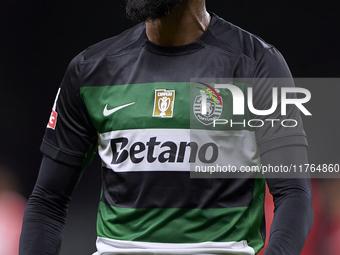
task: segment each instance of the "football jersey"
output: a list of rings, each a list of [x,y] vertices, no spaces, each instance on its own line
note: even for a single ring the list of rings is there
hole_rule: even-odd
[[[57,161],[72,165],[86,167],[97,150],[102,160],[102,189],[97,221],[97,244],[98,254],[256,254],[264,245],[264,178],[256,178],[256,173],[248,178],[190,178],[190,170],[205,171],[207,166],[233,165],[238,169],[242,166],[260,166],[261,160],[260,155],[269,150],[288,145],[306,145],[306,140],[297,108],[289,110],[286,118],[299,120],[295,128],[284,128],[280,125],[272,126],[268,124],[261,128],[256,128],[252,125],[242,125],[253,117],[247,108],[242,116],[233,116],[233,98],[229,90],[215,87],[210,81],[202,82],[198,79],[229,78],[231,83],[246,95],[249,87],[253,87],[254,97],[253,101],[257,109],[268,109],[271,105],[270,96],[266,96],[273,86],[284,85],[259,82],[256,78],[281,77],[292,77],[282,56],[276,49],[259,38],[213,15],[209,27],[198,40],[188,45],[173,47],[163,47],[148,41],[143,22],[117,36],[110,38],[88,48],[73,59],[68,68],[57,96],[41,147],[42,152]],[[214,120],[234,120],[234,125],[214,125]],[[281,118],[276,110],[269,118],[276,119]],[[236,78],[247,78],[248,83],[236,82]]]

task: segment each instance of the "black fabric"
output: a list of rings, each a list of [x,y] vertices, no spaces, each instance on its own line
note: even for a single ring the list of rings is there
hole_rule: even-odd
[[[27,205],[25,212],[21,237],[19,255],[55,255],[59,253],[62,237],[62,231],[65,223],[68,205],[72,193],[76,186],[81,175],[81,169],[76,167],[68,166],[57,162],[45,156],[42,161],[39,176],[36,185]],[[265,253],[265,255],[294,255],[300,254],[306,238],[311,228],[313,220],[312,199],[312,193],[309,179],[276,179],[268,178],[267,181],[270,191],[274,198],[275,208],[275,214],[273,223],[271,228],[270,241]],[[281,165],[282,162],[294,164],[302,164],[307,162],[306,146],[290,146],[269,151],[262,156],[262,160],[263,164]]]
[[[303,246],[312,226],[314,217],[312,205],[312,190],[309,175],[305,173],[305,178],[279,179],[268,178],[266,179],[270,192],[273,196],[275,208],[273,222],[271,227],[269,243],[264,255],[297,255],[301,253]],[[290,164],[297,165],[303,164],[308,162],[307,155],[307,150],[305,146],[290,146],[268,151],[268,152],[262,155],[262,164],[280,165],[282,164],[286,165]]]
[[[101,201],[109,205],[114,206],[128,208],[218,208],[245,207],[250,205],[253,200],[253,193],[248,191],[254,191],[254,179],[215,179],[211,178],[207,179],[190,179],[190,172],[175,171],[163,172],[153,171],[155,172],[115,172],[110,169],[103,168],[103,181],[107,184],[103,186],[103,194]]]
[[[62,233],[66,219],[67,211],[71,196],[76,186],[81,175],[81,169],[77,167],[65,165],[57,162],[45,156],[42,161],[38,178],[36,184],[27,204],[23,220],[23,224],[20,241],[20,246],[19,255],[55,255],[59,254],[62,238]]]
[[[44,153],[53,159],[54,159],[61,162],[67,162],[68,165],[77,166],[81,166],[84,161],[84,156],[82,155],[78,155],[74,154],[71,152],[65,152],[59,149],[58,149],[45,140],[43,140],[43,141],[40,148]]]
[[[92,124],[81,98],[79,88],[81,68],[80,61],[82,54],[80,54],[72,60],[68,67],[61,84],[60,91],[56,99],[55,105],[57,114],[55,128],[46,128],[45,135],[40,149],[44,152],[44,154],[57,161],[65,164],[77,166],[82,166],[85,162],[89,162],[88,158],[92,159],[97,139],[97,133]]]
[[[139,24],[117,36],[108,39],[91,46],[72,60],[62,81],[60,94],[56,106],[58,117],[55,130],[47,129],[41,149],[43,153],[60,162],[73,165],[80,165],[89,154],[89,149],[96,143],[98,126],[94,127],[91,118],[95,119],[84,104],[81,92],[81,87],[92,86],[109,86],[158,82],[190,82],[190,78],[216,78],[249,79],[253,89],[255,109],[268,109],[271,105],[271,92],[273,87],[290,87],[294,86],[288,66],[279,51],[259,38],[212,14],[211,22],[208,28],[198,40],[190,44],[176,47],[164,47],[151,43],[148,39],[145,32],[145,24]],[[276,122],[275,127],[270,127],[271,122],[266,122],[264,127],[256,129],[256,137],[262,153],[274,148],[273,144],[265,142],[274,138],[301,136],[296,144],[300,145],[303,139],[303,145],[307,145],[299,111],[296,107],[289,107],[286,119],[296,119],[300,125],[294,128],[285,128]],[[279,108],[269,116],[251,116],[257,119],[282,119]],[[268,78],[281,78],[289,78],[285,80],[268,80]],[[295,145],[294,141],[289,145]]]
[[[264,115],[251,115],[252,119],[257,119],[262,120],[265,124],[259,128],[255,128],[257,144],[258,144],[261,154],[273,149],[288,145],[301,145],[308,146],[299,109],[294,105],[287,105],[286,115],[282,115],[281,108],[281,89],[295,87],[294,81],[287,65],[284,59],[278,50],[274,48],[270,48],[265,50],[259,60],[256,64],[253,71],[251,84],[253,89],[253,105],[256,110],[267,110],[271,108],[273,99],[272,92],[273,88],[277,88],[277,108],[273,113]],[[284,122],[282,126],[282,121],[291,119],[297,122],[295,127],[284,127],[284,125],[289,125],[294,126],[295,123]],[[288,93],[287,98],[294,98],[297,96],[293,93]],[[287,138],[286,142],[282,141]],[[267,120],[274,120],[272,121],[265,121]]]
[[[271,140],[270,138],[263,142],[259,144],[258,143],[260,154],[262,155],[267,152],[274,149],[283,147],[290,146],[294,143],[294,146],[300,146],[307,147],[308,145],[306,137],[298,134],[299,135],[293,136],[295,135],[280,137],[273,137]]]
[[[140,24],[118,36],[109,39],[90,47],[75,58],[71,63],[62,82],[60,95],[56,105],[58,115],[55,130],[47,128],[42,147],[43,153],[52,159],[45,157],[42,163],[38,180],[26,209],[20,247],[20,255],[58,254],[60,247],[62,231],[71,194],[81,175],[81,166],[86,159],[91,157],[97,138],[97,133],[82,99],[80,88],[86,86],[110,86],[126,84],[136,84],[150,82],[189,82],[192,77],[214,78],[218,77],[247,78],[291,77],[288,67],[280,53],[272,46],[255,36],[213,15],[207,32],[194,44],[194,48],[188,47],[173,48],[169,53],[175,53],[179,55],[163,54],[160,47],[148,42],[144,32],[145,24]],[[266,254],[299,254],[310,227],[312,219],[310,183],[308,179],[268,179],[267,181],[274,198],[276,212],[271,232],[272,234]],[[284,162],[288,164],[292,162],[299,164],[307,162],[306,147],[293,145],[307,145],[303,128],[301,124],[295,129],[266,128],[256,129],[256,137],[263,155],[262,163],[275,165]],[[266,109],[270,102],[262,99],[271,98],[262,92],[268,93],[273,84],[268,87],[261,81],[253,80],[254,95],[260,95],[254,103],[257,109]],[[289,109],[289,118],[299,117],[297,109]],[[290,144],[280,142],[285,137],[290,137]]]

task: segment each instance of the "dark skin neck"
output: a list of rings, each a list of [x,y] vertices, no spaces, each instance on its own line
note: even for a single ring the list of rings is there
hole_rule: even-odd
[[[205,7],[205,0],[184,0],[181,4],[172,11],[172,13],[158,20],[150,20],[146,21],[146,32],[149,40],[156,44],[164,46],[179,46],[191,43],[197,40],[209,26],[210,20],[211,18]]]

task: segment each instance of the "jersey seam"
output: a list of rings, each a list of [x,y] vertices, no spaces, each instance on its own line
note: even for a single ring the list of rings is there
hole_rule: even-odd
[[[141,49],[143,50],[153,54],[161,56],[174,57],[182,56],[187,55],[193,54],[198,52],[204,49],[204,48],[194,51],[181,53],[182,54],[163,54],[157,53],[153,51],[150,51],[144,48]]]
[[[228,51],[216,46],[213,46],[204,42],[205,41],[199,40],[199,41],[203,43],[206,47],[213,48],[214,48],[222,52],[224,52],[229,55],[238,56],[243,56],[245,57],[254,63],[256,63],[256,60],[254,60],[250,57],[243,53],[238,53],[232,49],[229,45],[225,43],[211,30],[209,30],[216,40],[217,40],[230,49],[233,52],[228,52]]]
[[[258,143],[258,147],[259,146],[267,142],[278,139],[286,137],[301,136],[306,138],[306,135],[304,134],[298,133],[294,133],[292,134],[286,135],[276,136],[272,137]]]
[[[125,49],[137,42],[143,35],[143,32],[145,28],[145,25],[142,24],[141,26],[139,23],[139,26],[137,25],[128,30],[132,31],[134,28],[136,32],[136,30],[141,29],[140,35],[134,40],[128,44],[120,47],[115,50],[115,52],[111,53],[104,53],[100,56],[97,58],[89,59],[82,61],[85,63],[87,63],[87,61],[92,62],[90,61],[95,61],[112,55],[116,55],[116,54],[121,52]],[[103,42],[107,40],[112,40],[113,42],[110,42],[110,50],[112,45],[113,46],[115,37],[117,39],[121,37],[124,33],[124,32],[115,36],[102,41]],[[89,47],[84,50],[85,53],[91,49],[97,46],[97,44],[95,44]],[[140,48],[141,47],[137,47],[136,49]],[[145,41],[143,44],[144,45]],[[143,28],[140,28],[141,27]]]
[[[111,54],[101,56],[95,59],[91,59],[85,60],[83,62],[84,64],[96,62],[96,61],[107,58],[120,56],[130,53],[134,51],[138,51],[139,50],[143,47],[145,43],[142,44],[142,45],[136,48],[123,51],[121,51]]]
[[[50,147],[55,150],[59,152],[61,152],[68,155],[73,156],[80,158],[84,157],[84,155],[80,153],[79,154],[77,153],[72,152],[64,150],[60,148],[58,148],[52,144],[47,141],[47,140],[43,138],[43,142]]]
[[[83,78],[82,80],[83,75],[82,77],[83,71],[83,65],[84,61],[80,61],[79,66],[79,75],[77,75],[77,89],[78,93],[77,97],[80,98],[81,101],[84,106],[85,106],[84,102],[81,96],[81,90],[80,92],[81,85],[80,78],[82,82]],[[84,56],[85,51],[83,51],[81,56],[83,60]]]
[[[240,56],[244,56],[249,59],[253,62],[255,61],[251,59],[251,58],[246,55],[242,53],[239,53],[239,54],[235,52],[236,53],[230,52],[229,52],[226,50],[222,49],[222,48],[210,45],[203,42],[202,42],[206,48],[208,48],[213,49],[217,51],[222,52],[228,55],[233,56],[239,57]]]
[[[274,48],[275,47],[270,45],[269,48],[265,48],[262,52],[262,53],[259,59],[258,60],[254,60],[256,64],[254,66],[250,73],[250,77],[252,78],[252,80],[254,79],[253,75],[254,76],[255,71],[257,68],[259,64],[263,58],[266,52],[269,50]]]
[[[275,48],[274,46],[268,43],[259,36],[252,33],[228,21],[221,19],[230,27],[235,28],[243,33],[244,33],[253,38],[255,38],[263,45],[262,49],[266,49]],[[224,44],[229,48],[232,50],[233,50],[230,46],[226,44],[220,39],[220,41]],[[210,30],[217,38],[219,38],[217,34],[216,36],[214,32]],[[252,58],[244,54],[246,56],[250,58],[254,61],[256,62],[256,59],[253,60]]]
[[[95,126],[91,118],[89,113],[85,102],[82,94],[81,91],[82,86],[81,86],[83,79],[83,69],[85,60],[82,60],[80,66],[79,75],[77,75],[77,81],[78,85],[77,92],[78,92],[77,99],[79,99],[82,105],[82,106],[86,111],[86,116],[87,120],[91,123],[93,130],[93,131],[97,131],[96,130]],[[84,54],[85,52],[84,50],[82,57],[83,58],[84,58]]]
[[[213,30],[209,29],[210,32],[214,37],[216,39],[231,50],[233,52],[236,54],[237,54],[231,47],[220,39],[220,37],[215,34]]]

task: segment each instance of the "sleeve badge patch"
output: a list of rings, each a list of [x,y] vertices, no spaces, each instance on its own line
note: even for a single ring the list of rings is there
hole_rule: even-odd
[[[59,89],[56,96],[52,110],[49,120],[48,125],[47,123],[47,128],[53,129],[54,130],[56,126],[58,113],[57,114],[56,107],[56,106],[58,98],[60,91],[60,87]]]

